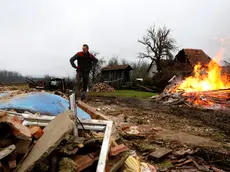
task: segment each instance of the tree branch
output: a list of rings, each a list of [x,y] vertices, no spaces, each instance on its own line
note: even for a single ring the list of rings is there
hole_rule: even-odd
[[[148,58],[156,62],[158,70],[159,71],[161,71],[160,60],[166,56],[170,59],[174,58],[170,51],[173,51],[177,49],[176,45],[176,41],[171,36],[170,38],[171,29],[167,29],[165,26],[158,29],[156,29],[155,25],[146,30],[146,35],[143,36],[142,40],[138,40],[138,42],[145,46],[146,50],[146,53],[139,53],[139,58]]]
[[[153,56],[152,58],[152,56],[145,53],[139,53],[138,56],[140,59],[148,58],[152,60],[155,60]]]

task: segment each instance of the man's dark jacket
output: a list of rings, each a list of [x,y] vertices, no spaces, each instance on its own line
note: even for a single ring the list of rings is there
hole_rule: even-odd
[[[98,61],[92,54],[88,52],[88,53],[79,52],[75,54],[70,60],[70,62],[73,68],[77,69],[77,71],[87,73],[89,73],[92,68],[92,66],[96,64]],[[77,60],[78,66],[76,66],[74,62],[76,61],[74,60]]]

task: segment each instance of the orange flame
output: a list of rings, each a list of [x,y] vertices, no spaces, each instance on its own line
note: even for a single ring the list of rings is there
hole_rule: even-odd
[[[225,89],[230,88],[230,82],[228,82],[228,77],[226,74],[222,74],[222,71],[221,66],[216,62],[219,62],[223,54],[223,49],[219,49],[221,50],[218,52],[216,57],[212,60],[210,62],[207,66],[208,67],[203,67],[199,62],[194,68],[194,76],[191,76],[187,78],[177,87],[177,91],[180,90],[182,90],[186,92],[190,92],[205,91],[212,90]]]

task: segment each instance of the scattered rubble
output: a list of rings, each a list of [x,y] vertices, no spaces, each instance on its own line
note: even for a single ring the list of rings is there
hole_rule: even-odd
[[[176,92],[172,92],[172,91],[166,89],[162,94],[155,96],[152,97],[152,99],[159,103],[161,103],[165,105],[183,105],[191,107],[196,107],[206,109],[230,109],[230,102],[229,104],[230,96],[230,89],[226,89],[209,91],[188,92],[180,91]]]
[[[119,101],[119,104],[115,105],[109,103],[113,101],[112,98],[102,97],[97,100],[99,101],[92,100],[88,103],[101,110],[100,112],[104,113],[113,120],[117,126],[122,142],[130,149],[135,150],[139,158],[139,162],[143,160],[154,166],[155,170],[168,172],[195,171],[205,170],[208,171],[216,171],[214,169],[229,171],[230,167],[228,163],[230,159],[230,147],[225,142],[222,137],[221,142],[216,141],[212,135],[213,132],[219,131],[211,125],[206,125],[210,118],[225,119],[225,117],[220,113],[212,115],[213,110],[206,110],[195,108],[186,108],[178,106],[160,106],[155,101],[130,99],[126,98],[116,98],[115,101]],[[163,157],[154,155],[154,159],[149,154],[158,153],[158,150],[169,150],[161,156]],[[193,127],[197,130],[187,132],[187,127]],[[212,124],[216,121],[220,125],[225,123],[224,122],[215,120]],[[200,121],[199,115],[203,119],[206,119],[204,121]],[[207,148],[207,153],[202,151]],[[131,168],[134,172],[135,165]],[[206,129],[212,129],[211,133]],[[131,156],[136,157],[135,153]],[[172,112],[170,108],[174,107]],[[179,113],[183,110],[183,114]],[[195,117],[193,118],[192,112]]]
[[[16,148],[15,145],[11,145],[7,147],[2,149],[0,153],[0,160],[1,160],[13,152],[15,149]]]
[[[22,160],[25,155],[28,151],[32,143],[32,136],[28,127],[22,125],[22,121],[18,117],[14,116],[14,117],[10,116],[5,112],[0,112],[0,128],[2,132],[1,131],[0,140],[0,147],[1,151],[0,155],[1,155],[0,161],[3,169],[15,169],[18,164],[20,160]]]
[[[106,164],[106,172],[108,171],[111,172],[115,172],[122,168],[123,165],[124,167],[125,162],[129,155],[129,153],[125,152],[126,153],[122,153],[116,156],[110,157]]]
[[[94,85],[92,89],[92,92],[115,92],[115,89],[109,85],[104,83],[98,83]]]
[[[67,112],[57,116],[54,120],[52,120],[49,124],[44,130],[44,134],[38,141],[32,149],[30,153],[27,157],[22,163],[20,169],[17,171],[19,172],[31,171],[35,164],[44,159],[56,148],[63,139],[73,132],[74,126],[74,124],[70,117],[71,117],[72,113],[68,110]]]
[[[149,159],[156,160],[157,161],[164,158],[171,153],[172,153],[172,150],[165,148],[160,148],[158,149],[153,152],[149,154]]]
[[[61,159],[59,163],[59,172],[75,172],[77,171],[77,167],[74,161],[75,160],[70,159],[72,158],[65,157]]]
[[[115,140],[116,136],[115,137],[116,132],[112,131],[112,122],[99,120],[87,120],[83,123],[79,125],[80,129],[76,132],[76,127],[78,123],[74,117],[72,111],[68,111],[55,117],[50,117],[38,114],[32,114],[29,112],[20,113],[14,110],[8,111],[4,111],[0,110],[0,130],[9,132],[2,133],[0,137],[1,159],[1,168],[5,171],[16,171],[20,172],[33,171],[80,171],[88,169],[90,171],[96,171],[96,165],[98,162],[99,171],[104,171],[103,168],[105,168],[106,172],[113,171],[113,172],[120,171],[125,165],[126,159],[131,156],[132,156],[127,147],[123,143],[117,144]],[[96,119],[103,119],[107,120],[109,119],[95,109],[80,101],[79,106]],[[101,131],[102,123],[105,127],[105,133],[97,132],[97,130]],[[89,123],[93,123],[90,129]],[[115,135],[110,136],[110,132]],[[139,171],[141,167],[138,168],[137,171]],[[98,124],[101,127],[97,127]]]
[[[156,172],[155,166],[154,168],[152,165],[151,165],[147,163],[141,162],[140,163],[140,159],[138,157],[130,156],[126,159],[123,169],[123,172],[139,172],[137,171],[146,172]]]
[[[119,144],[121,145],[118,145],[114,147],[113,146],[110,150],[110,156],[115,156],[119,154],[128,150],[130,150],[123,144]]]
[[[199,155],[199,150],[189,146],[177,146],[173,147],[171,143],[166,144],[162,141],[150,136],[150,134],[163,129],[159,129],[155,126],[150,127],[148,133],[146,132],[148,127],[144,125],[132,125],[128,122],[118,127],[118,130],[121,137],[115,137],[114,127],[112,132],[113,136],[110,136],[106,130],[101,129],[103,124],[105,129],[105,123],[101,119],[109,121],[108,117],[104,115],[96,109],[80,101],[79,102],[79,107],[92,116],[92,118],[97,120],[86,120],[85,123],[77,121],[72,115],[72,111],[68,111],[55,117],[49,118],[39,114],[22,113],[19,117],[19,112],[13,111],[10,113],[0,111],[0,129],[7,132],[0,133],[0,168],[4,171],[58,171],[62,172],[89,171],[96,171],[97,165],[101,164],[101,157],[106,161],[105,166],[105,172],[112,172],[120,171],[127,172],[131,171],[142,172],[169,171],[175,172],[184,171],[223,171],[215,166],[206,163],[206,159],[202,159]],[[108,142],[108,148],[104,143],[106,139]],[[149,121],[148,117],[142,121]],[[36,125],[31,122],[36,120]],[[76,132],[76,126],[80,129]],[[138,152],[132,150],[134,147]],[[94,124],[101,124],[99,127]],[[101,151],[105,153],[101,156]],[[88,125],[92,123],[93,127]],[[129,114],[125,115],[129,118]],[[148,139],[152,139],[150,143]],[[105,131],[105,133],[100,132]]]
[[[30,129],[30,132],[32,136],[36,139],[39,139],[43,134],[43,133],[42,129],[38,126],[32,126],[28,129]]]

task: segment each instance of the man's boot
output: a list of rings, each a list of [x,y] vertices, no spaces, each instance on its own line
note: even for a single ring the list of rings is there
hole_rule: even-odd
[[[81,99],[83,102],[86,98],[86,91],[83,91],[81,94]]]

